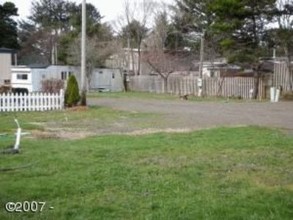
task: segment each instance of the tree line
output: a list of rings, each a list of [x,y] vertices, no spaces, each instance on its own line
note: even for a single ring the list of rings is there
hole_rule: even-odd
[[[113,26],[102,22],[103,17],[95,6],[87,3],[87,49],[88,59],[87,63],[88,73],[94,66],[103,66],[107,58],[114,53],[120,53],[126,56],[121,48],[129,48],[128,58],[132,56],[132,62],[134,62],[134,49],[138,54],[138,64],[134,70],[135,74],[139,75],[141,67],[140,61],[144,60],[158,72],[164,76],[171,73],[173,68],[170,62],[170,57],[165,56],[166,51],[188,51],[192,54],[199,54],[201,38],[205,41],[204,55],[206,60],[212,60],[218,57],[225,57],[229,62],[243,66],[248,66],[255,70],[256,77],[260,76],[259,68],[262,57],[272,57],[274,50],[278,56],[283,57],[290,70],[293,52],[293,4],[292,0],[194,0],[175,0],[173,5],[144,0],[140,1],[134,1],[124,0],[123,12]],[[81,6],[72,1],[58,0],[39,0],[32,3],[30,17],[17,23],[12,18],[17,15],[17,7],[12,3],[6,2],[0,6],[0,47],[19,49],[20,64],[42,63],[51,64],[66,64],[79,65],[80,55]],[[292,90],[293,78],[291,73],[290,84]],[[142,56],[143,51],[148,51],[147,55]],[[124,57],[124,61],[130,61]]]

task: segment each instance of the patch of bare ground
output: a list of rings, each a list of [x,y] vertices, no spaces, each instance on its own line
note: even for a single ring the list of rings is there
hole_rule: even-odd
[[[153,128],[149,128],[147,129],[135,130],[135,131],[124,133],[127,135],[133,136],[140,135],[150,134],[159,133],[182,133],[191,132],[192,130],[193,129],[186,128],[176,129],[172,128],[160,129]]]
[[[82,139],[88,137],[100,135],[106,135],[110,134],[119,135],[123,135],[136,136],[149,134],[162,133],[180,133],[191,132],[192,130],[187,128],[185,129],[171,129],[173,128],[161,129],[149,128],[147,129],[141,129],[130,131],[125,131],[117,129],[113,129],[112,131],[103,130],[95,131],[69,131],[59,129],[54,131],[52,129],[44,131],[36,130],[32,131],[31,134],[32,138],[43,139],[58,139],[73,140]]]
[[[31,136],[32,138],[41,139],[55,139],[72,140],[76,140],[85,138],[91,136],[95,135],[94,133],[85,131],[75,131],[77,132],[69,131],[61,131],[63,130],[56,132],[58,131],[43,131],[35,130],[31,132]]]
[[[289,136],[293,136],[293,129],[286,129],[284,128],[280,130],[284,133],[284,134]]]
[[[75,107],[66,108],[67,111],[81,112],[86,111],[88,110],[88,106],[73,106]]]

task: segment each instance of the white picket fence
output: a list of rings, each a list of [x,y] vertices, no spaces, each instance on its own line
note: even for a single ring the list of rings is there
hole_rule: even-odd
[[[60,90],[59,94],[39,93],[17,94],[10,93],[6,94],[0,94],[0,112],[4,112],[25,111],[40,111],[59,110],[64,108],[64,91]]]

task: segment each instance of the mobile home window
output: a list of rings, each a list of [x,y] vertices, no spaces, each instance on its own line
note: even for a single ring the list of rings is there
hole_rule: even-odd
[[[67,78],[67,73],[65,72],[61,72],[61,78],[62,80],[66,80]]]
[[[61,73],[61,79],[63,80],[67,80],[73,73],[69,71],[70,72],[66,72],[64,71],[62,72]]]
[[[20,80],[27,80],[28,79],[28,75],[26,74],[17,74],[17,79]]]

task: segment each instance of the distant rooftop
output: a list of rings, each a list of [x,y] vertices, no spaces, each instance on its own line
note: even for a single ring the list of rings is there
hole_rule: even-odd
[[[45,64],[31,64],[26,66],[32,69],[45,69],[49,67],[51,65]]]
[[[12,53],[10,54],[15,53],[16,53],[16,50],[2,47],[1,49],[0,47],[0,53]]]

